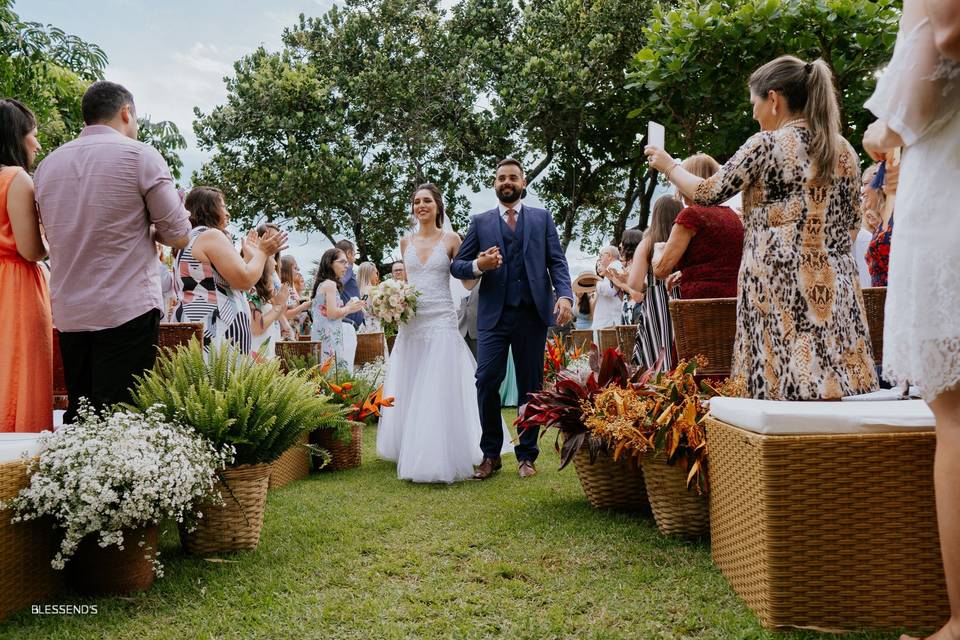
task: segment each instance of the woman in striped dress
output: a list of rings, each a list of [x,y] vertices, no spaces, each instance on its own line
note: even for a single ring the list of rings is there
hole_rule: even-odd
[[[260,238],[254,229],[246,238],[244,247],[251,257],[246,262],[235,249],[226,231],[229,215],[220,190],[201,186],[191,189],[184,203],[191,215],[192,228],[187,246],[178,256],[175,265],[175,273],[179,276],[175,281],[181,301],[174,314],[178,322],[202,322],[204,326],[204,348],[208,351],[211,344],[217,346],[226,339],[243,353],[250,353],[251,347],[250,310],[244,294],[261,278],[267,258],[286,247],[286,233],[271,231]]]
[[[657,248],[662,247],[669,237],[674,222],[683,205],[672,196],[661,196],[653,207],[650,226],[634,254],[628,283],[631,288],[639,293],[641,300],[637,305],[637,337],[634,352],[634,362],[645,368],[653,367],[662,352],[665,356],[660,370],[669,372],[673,367],[673,333],[668,304],[669,296],[665,281],[654,277],[652,266]],[[674,289],[674,298],[679,293]]]

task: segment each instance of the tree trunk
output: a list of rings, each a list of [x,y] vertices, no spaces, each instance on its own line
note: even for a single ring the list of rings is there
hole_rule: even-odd
[[[639,194],[640,206],[638,228],[644,230],[648,227],[651,208],[651,202],[653,194],[657,184],[657,180],[658,172],[649,168],[647,172],[644,176],[642,183],[642,187]]]
[[[630,169],[628,183],[623,200],[623,205],[614,224],[614,239],[621,238],[626,227],[626,223],[634,207],[638,194],[638,183],[639,164],[633,164]]]

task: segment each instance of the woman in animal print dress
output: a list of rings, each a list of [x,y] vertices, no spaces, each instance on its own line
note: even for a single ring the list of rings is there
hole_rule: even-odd
[[[664,173],[684,195],[700,205],[716,205],[742,191],[745,238],[738,283],[737,330],[732,376],[744,379],[750,397],[779,400],[833,399],[875,390],[878,386],[852,242],[862,218],[859,206],[859,161],[850,144],[839,133],[839,114],[830,68],[821,59],[810,64],[791,56],[782,56],[758,68],[749,79],[753,115],[761,127],[716,174],[705,180],[686,171],[665,151],[648,145],[645,151],[652,167]]]

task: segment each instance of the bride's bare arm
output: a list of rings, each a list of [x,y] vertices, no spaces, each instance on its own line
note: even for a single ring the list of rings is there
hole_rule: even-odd
[[[457,254],[462,243],[462,241],[459,235],[455,233],[448,233],[445,239],[448,256],[452,261]],[[472,290],[479,282],[479,279],[472,279],[470,280],[460,280],[461,284],[468,290]]]

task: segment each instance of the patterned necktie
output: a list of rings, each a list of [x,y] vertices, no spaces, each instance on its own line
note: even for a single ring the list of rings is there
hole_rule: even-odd
[[[505,213],[506,223],[511,230],[511,231],[515,231],[517,222],[516,215],[516,211],[510,207]]]

